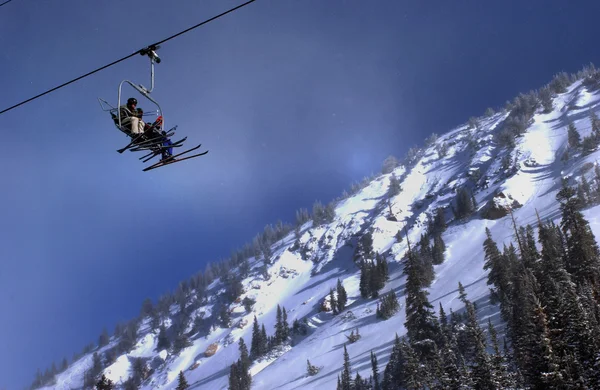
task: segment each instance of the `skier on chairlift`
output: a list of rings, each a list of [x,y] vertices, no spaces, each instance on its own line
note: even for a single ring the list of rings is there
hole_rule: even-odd
[[[169,164],[176,163],[206,155],[208,150],[194,154],[189,154],[200,148],[202,144],[180,152],[173,154],[173,150],[182,146],[188,136],[174,142],[169,139],[175,132],[176,126],[167,131],[163,130],[165,123],[160,105],[149,95],[154,88],[154,65],[161,62],[156,52],[159,47],[154,45],[140,51],[141,55],[149,57],[151,62],[151,85],[150,89],[144,87],[125,80],[119,84],[118,103],[115,107],[102,98],[98,98],[103,111],[108,111],[117,128],[131,138],[129,144],[117,150],[118,154],[128,150],[134,152],[144,151],[148,153],[140,158],[144,163],[161,154],[161,160],[143,169],[144,172],[162,167]],[[137,107],[137,98],[130,97],[125,104],[121,105],[121,88],[126,83],[157,106],[157,119],[150,125],[145,123],[142,118],[144,114],[143,110]]]
[[[163,149],[161,151],[162,156],[162,160],[168,160],[172,159],[172,155],[173,147],[169,147],[173,142],[166,136],[167,132],[160,129],[161,120],[158,120],[151,125],[147,124],[144,125],[144,133],[151,129],[156,130],[156,134],[160,133],[162,140]],[[141,120],[143,113],[143,109],[137,108],[136,110],[138,118]],[[149,137],[154,138],[154,136],[152,135]]]
[[[134,137],[144,132],[145,123],[143,121],[138,115],[136,108],[138,103],[136,99],[132,97],[127,100],[127,104],[120,107],[119,111],[121,118],[121,123],[122,127],[128,128]]]

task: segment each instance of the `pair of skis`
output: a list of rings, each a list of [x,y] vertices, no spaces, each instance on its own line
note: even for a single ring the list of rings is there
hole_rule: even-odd
[[[144,162],[144,163],[161,154],[166,150],[183,146],[183,142],[187,139],[187,137],[167,145],[162,144],[165,139],[175,134],[176,126],[168,131],[165,135],[157,135],[157,136],[147,140],[143,140],[143,134],[133,137],[130,143],[122,149],[117,150],[118,153],[122,153],[127,150],[136,151],[150,150],[150,153],[138,158]],[[201,144],[198,145],[198,146],[166,158],[161,159],[160,161],[150,166],[143,169],[144,172],[162,167],[174,163],[201,156],[209,153],[207,151],[182,158],[177,158],[200,148]]]
[[[170,158],[163,159],[156,163],[150,166],[143,169],[144,172],[159,168],[167,165],[179,162],[197,157],[207,154],[208,150],[203,152],[182,158],[177,158],[195,150],[199,149],[202,144],[200,144],[193,148],[180,153],[169,157]]]

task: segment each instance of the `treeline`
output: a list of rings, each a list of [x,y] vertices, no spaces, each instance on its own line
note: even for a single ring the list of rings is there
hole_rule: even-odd
[[[239,343],[240,358],[230,366],[229,385],[229,390],[250,390],[252,381],[249,371],[252,362],[260,359],[266,357],[278,348],[291,342],[294,335],[306,335],[308,331],[306,324],[296,320],[290,328],[288,321],[287,312],[285,308],[277,304],[276,321],[273,335],[267,335],[264,323],[259,326],[256,316],[254,316],[250,350],[246,346],[244,339],[240,336]]]
[[[502,145],[511,149],[515,147],[515,139],[524,133],[527,128],[532,124],[533,116],[535,112],[538,108],[542,108],[542,112],[547,113],[553,111],[553,98],[558,94],[566,92],[568,87],[576,81],[583,80],[583,84],[592,91],[600,88],[600,72],[591,64],[578,72],[570,75],[564,72],[556,74],[550,82],[537,90],[533,90],[525,94],[521,93],[510,102],[505,103],[505,109],[510,112],[503,125],[502,129],[497,136],[497,141]],[[588,147],[593,142],[591,138],[588,142]]]
[[[506,336],[500,341],[496,330],[489,318],[485,329],[478,324],[476,304],[469,300],[462,283],[458,284],[459,299],[464,303],[464,312],[445,312],[441,304],[436,315],[427,295],[428,273],[419,258],[422,252],[411,248],[407,251],[404,272],[407,276],[406,291],[406,337],[396,337],[388,363],[380,376],[375,355],[371,353],[372,373],[368,379],[353,375],[347,350],[344,346],[344,361],[338,381],[338,389],[348,390],[453,389],[567,389],[600,387],[600,281],[600,250],[588,222],[581,212],[582,202],[575,189],[564,183],[557,195],[561,213],[560,225],[538,220],[537,234],[532,226],[514,227],[516,242],[499,249],[488,228],[483,246],[492,302],[500,305],[500,314],[506,325]]]
[[[151,329],[160,331],[161,346],[167,346],[171,353],[176,353],[190,344],[188,339],[191,334],[201,331],[207,332],[216,323],[229,326],[230,318],[226,306],[242,295],[241,280],[250,274],[249,258],[255,257],[263,260],[262,272],[272,261],[271,246],[291,232],[314,218],[318,224],[330,221],[335,215],[332,202],[326,207],[316,200],[312,215],[305,209],[297,210],[295,226],[279,221],[274,225],[268,224],[261,233],[256,235],[251,242],[247,243],[237,250],[233,251],[229,258],[216,262],[207,263],[204,272],[199,272],[187,280],[181,281],[173,292],[164,294],[154,304],[148,297],[142,304],[139,316],[128,321],[117,323],[111,337],[104,328],[97,342],[86,345],[81,352],[74,354],[71,363],[73,363],[83,356],[107,345],[112,340],[118,341],[116,346],[103,353],[100,359],[102,370],[114,362],[118,356],[131,350],[137,341],[137,332],[142,319],[151,317]],[[207,319],[200,317],[190,318],[190,314],[199,307],[208,303],[206,288],[219,277],[226,287],[227,291],[225,299],[216,301],[218,319]],[[30,384],[30,389],[52,384],[56,375],[66,370],[70,363],[64,358],[60,364],[52,363],[51,367],[42,372],[38,369],[34,381]],[[171,308],[175,305],[180,307],[175,322],[174,329],[161,329],[161,322],[165,319],[171,317]],[[191,320],[194,324],[193,332],[183,333]],[[97,376],[89,375],[88,382],[96,380]],[[236,267],[239,271],[237,276],[232,272]],[[166,333],[170,334],[168,342]]]

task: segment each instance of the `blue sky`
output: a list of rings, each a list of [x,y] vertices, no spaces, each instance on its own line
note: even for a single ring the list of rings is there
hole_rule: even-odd
[[[600,53],[594,49],[599,4],[593,1],[569,2],[551,0],[487,2],[465,0],[428,2],[336,0],[259,0],[249,6],[165,44],[160,51],[163,61],[156,69],[156,86],[153,96],[162,104],[167,124],[178,125],[178,134],[210,150],[208,156],[145,173],[135,154],[114,152],[126,142],[95,100],[100,96],[114,103],[119,82],[124,79],[148,85],[148,60],[138,56],[0,116],[4,147],[0,157],[2,219],[0,223],[0,314],[0,388],[21,388],[32,381],[36,368],[44,369],[96,341],[104,326],[111,332],[117,322],[137,316],[144,297],[155,299],[206,266],[206,261],[218,261],[248,241],[268,223],[293,220],[296,209],[335,198],[355,180],[378,170],[387,155],[401,156],[433,132],[440,133],[543,83],[562,70],[573,72],[590,62],[600,64]],[[0,110],[242,3],[228,0],[130,1],[84,1],[16,0],[0,8]]]

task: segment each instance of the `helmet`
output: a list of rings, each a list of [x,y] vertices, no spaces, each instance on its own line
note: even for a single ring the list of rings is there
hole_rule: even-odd
[[[129,105],[133,104],[137,105],[138,101],[137,103],[137,99],[133,98],[129,98],[127,101],[128,106]]]

